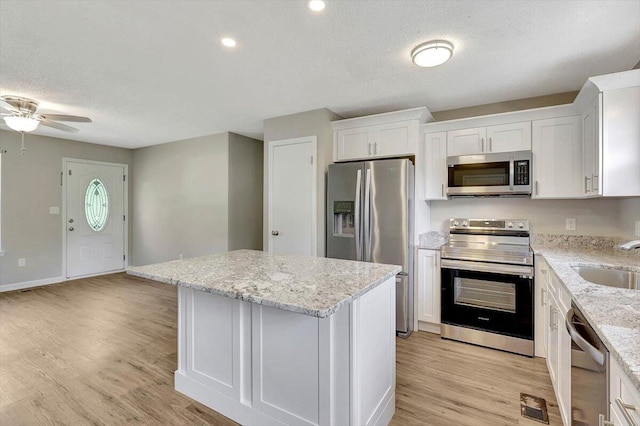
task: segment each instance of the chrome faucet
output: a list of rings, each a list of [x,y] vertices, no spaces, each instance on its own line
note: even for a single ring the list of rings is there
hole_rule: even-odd
[[[625,250],[640,249],[640,240],[633,240],[626,243],[622,244],[621,243],[618,247],[623,250]]]

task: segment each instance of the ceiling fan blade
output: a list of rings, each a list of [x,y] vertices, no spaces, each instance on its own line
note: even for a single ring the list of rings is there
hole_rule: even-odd
[[[45,119],[40,122],[40,124],[45,126],[64,131],[73,132],[78,132],[79,130],[73,127],[69,126],[59,123],[53,121],[49,121]]]
[[[57,114],[41,114],[45,119],[50,120],[60,121],[73,122],[81,122],[90,123],[93,121],[87,117],[67,115]]]
[[[3,99],[0,98],[0,106],[5,109],[12,112],[20,113],[20,110],[9,103]]]

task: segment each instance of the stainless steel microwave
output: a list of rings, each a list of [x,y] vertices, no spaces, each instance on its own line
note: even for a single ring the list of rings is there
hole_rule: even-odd
[[[531,196],[531,189],[532,155],[531,151],[515,151],[517,152],[496,153],[447,157],[448,171],[448,182],[447,195],[452,196]]]

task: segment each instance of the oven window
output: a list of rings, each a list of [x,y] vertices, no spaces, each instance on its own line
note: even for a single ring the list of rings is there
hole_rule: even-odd
[[[511,283],[483,280],[459,277],[454,277],[454,303],[458,305],[471,306],[498,311],[516,313],[516,283]]]
[[[504,186],[509,185],[509,175],[510,163],[506,161],[504,162],[496,162],[477,164],[465,164],[457,165],[448,168],[448,186],[451,187],[490,186]]]

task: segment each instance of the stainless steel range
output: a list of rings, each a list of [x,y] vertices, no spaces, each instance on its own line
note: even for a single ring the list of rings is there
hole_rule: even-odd
[[[528,220],[492,219],[450,219],[450,243],[442,247],[441,266],[442,281],[441,332],[442,337],[530,356],[534,355],[534,280],[533,253],[530,248],[529,224]]]

